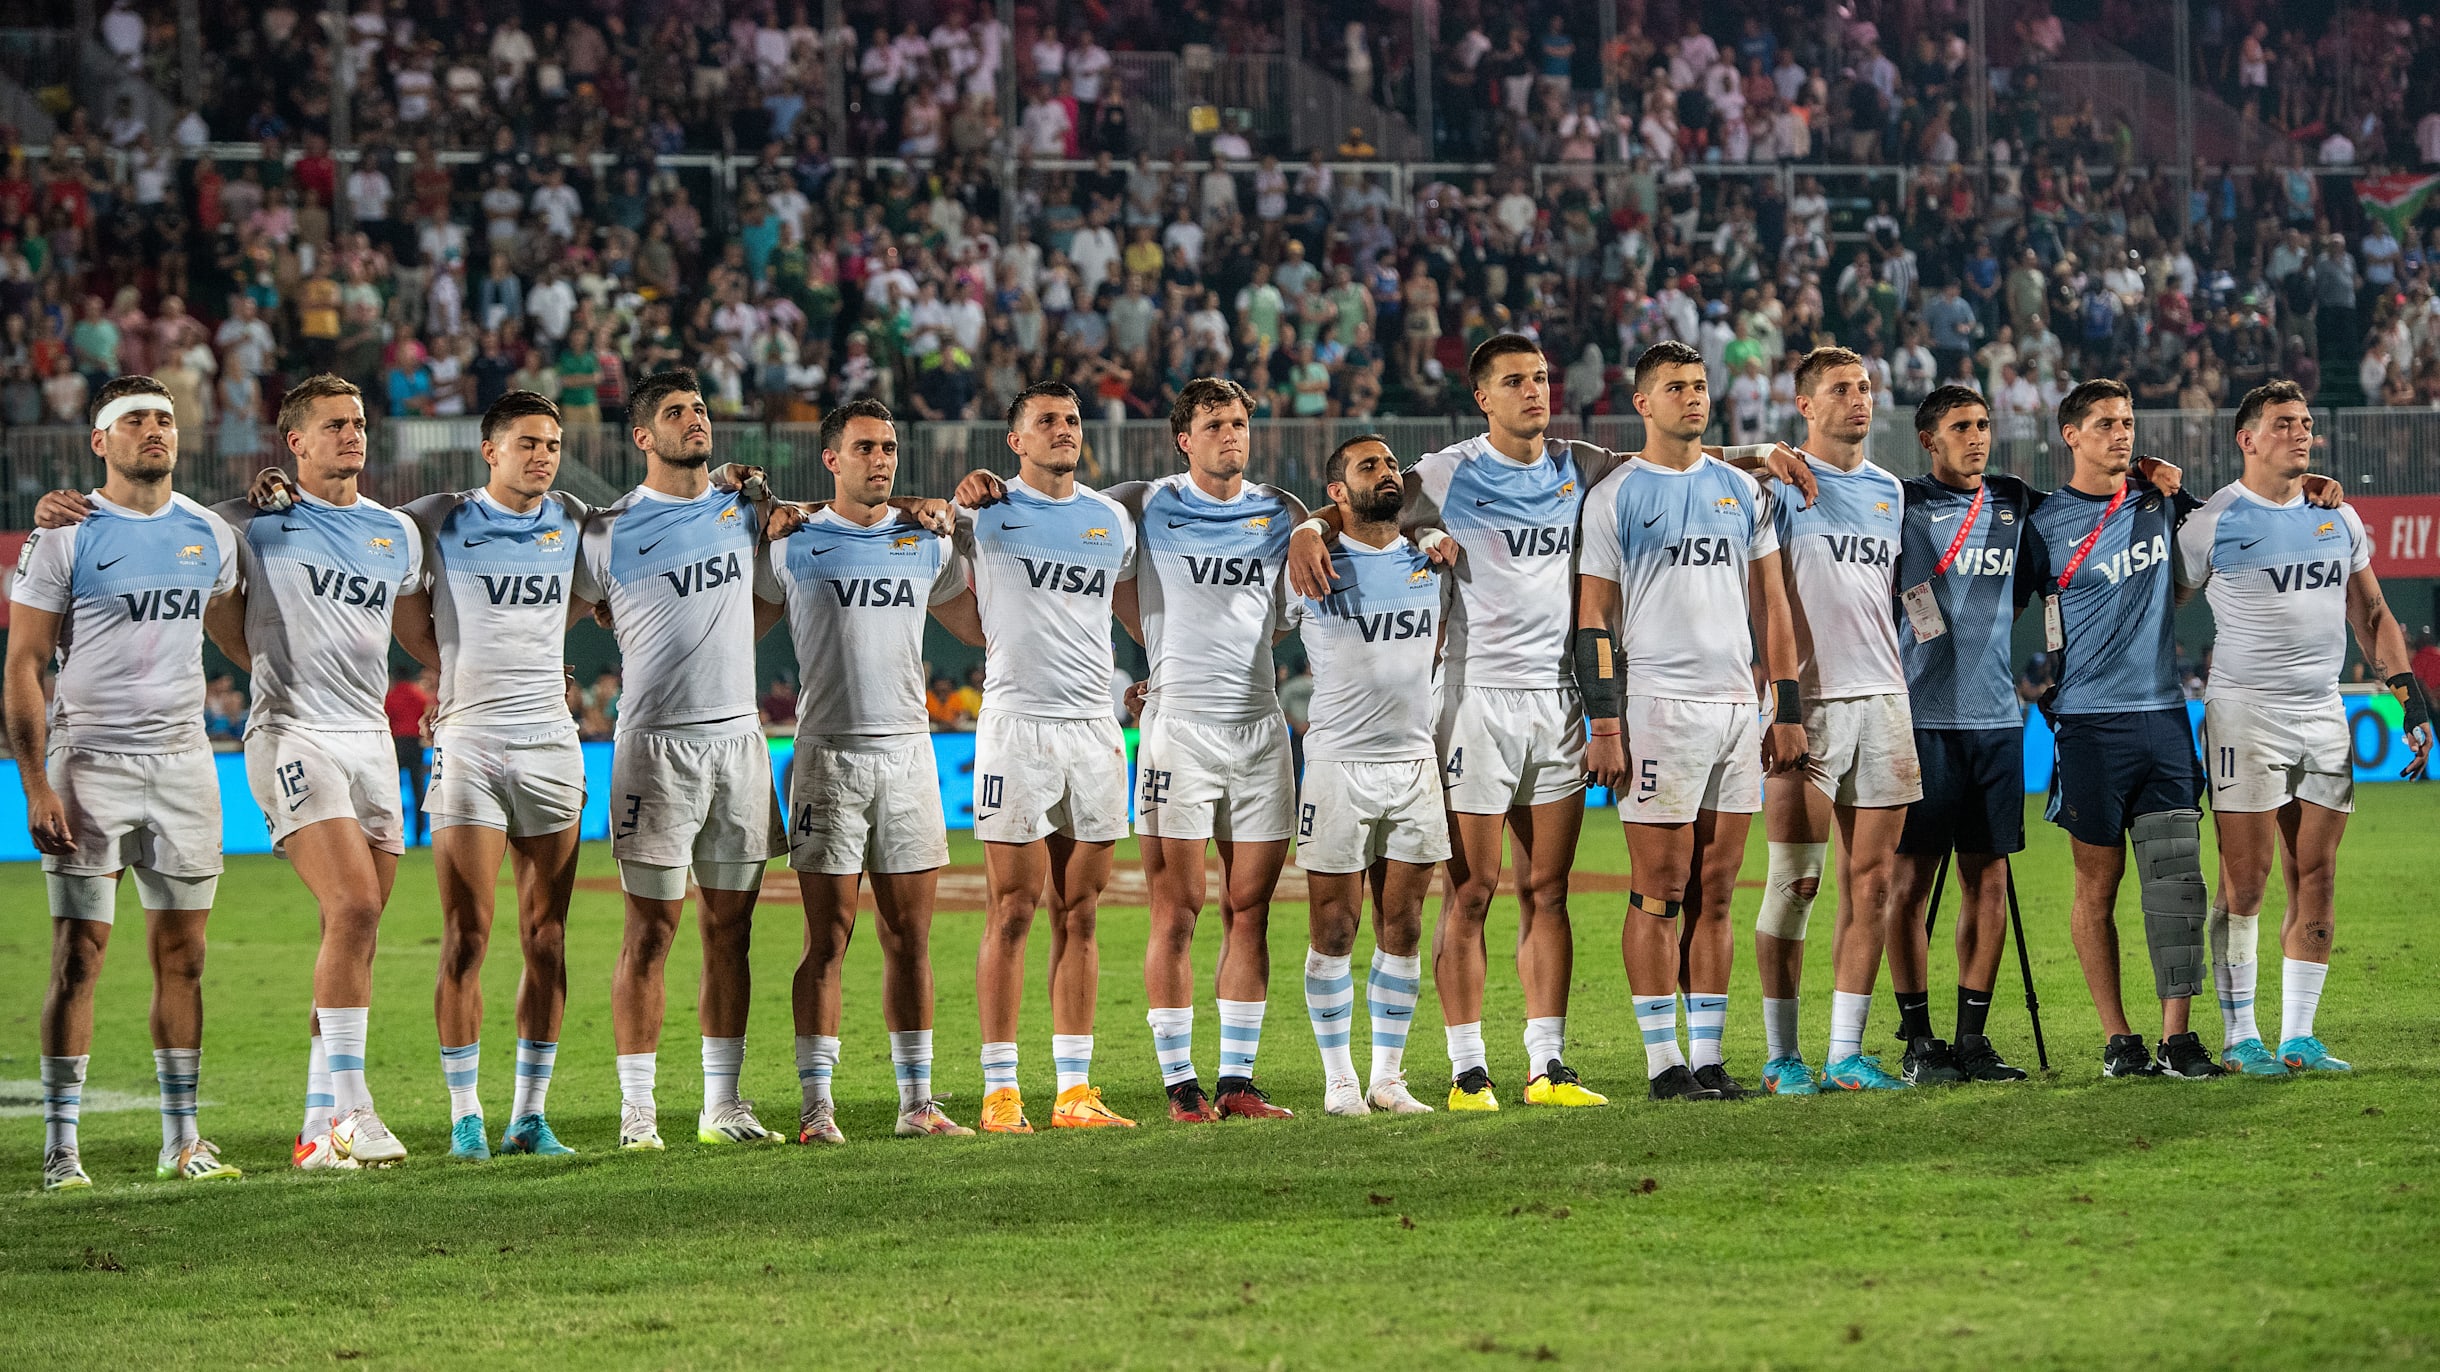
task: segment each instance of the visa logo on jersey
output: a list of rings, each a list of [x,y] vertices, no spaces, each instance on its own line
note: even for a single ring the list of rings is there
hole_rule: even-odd
[[[1094,597],[1104,597],[1107,593],[1107,572],[1103,569],[1047,560],[1038,562],[1031,558],[1017,557],[1034,589],[1083,594]]]
[[[1670,566],[1697,566],[1728,565],[1732,560],[1730,541],[1724,537],[1690,537],[1666,546]]]
[[[182,620],[199,620],[202,614],[203,594],[199,588],[167,588],[117,596],[126,607],[130,622],[156,622]]]
[[[2110,584],[2114,586],[2128,578],[2153,566],[2165,565],[2169,559],[2165,536],[2157,534],[2149,541],[2137,541],[2097,564]]]
[[[2013,573],[2016,548],[1963,548],[1951,566],[1951,573],[1955,575],[1980,575],[2003,576]]]
[[[2344,565],[2338,562],[2298,564],[2266,569],[2275,590],[2281,593],[2341,586],[2346,581]]]
[[[1249,557],[1198,557],[1188,556],[1184,559],[1194,583],[1200,585],[1237,586],[1263,586],[1267,584],[1264,564],[1261,559]]]
[[[1885,540],[1860,535],[1826,536],[1824,540],[1833,562],[1884,567],[1890,565],[1893,555],[1892,545]]]
[[[1571,552],[1573,529],[1567,525],[1549,527],[1501,530],[1509,553],[1513,557],[1565,554]]]
[[[378,578],[323,568],[307,563],[305,567],[312,596],[344,605],[379,610],[388,607],[391,584]]]
[[[492,606],[535,606],[564,604],[564,588],[559,575],[536,575],[479,576]]]
[[[1366,643],[1403,641],[1432,635],[1435,631],[1433,610],[1427,608],[1344,616],[1355,623]]]
[[[841,608],[867,608],[912,607],[917,604],[912,580],[902,578],[855,578],[851,579],[830,579],[829,584]]]
[[[660,574],[682,599],[699,592],[708,591],[741,579],[741,568],[738,553],[731,553],[712,557]]]

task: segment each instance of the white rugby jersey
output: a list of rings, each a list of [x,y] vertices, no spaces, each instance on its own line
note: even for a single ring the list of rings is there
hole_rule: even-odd
[[[62,616],[55,656],[57,679],[49,714],[49,745],[121,753],[164,753],[204,746],[203,612],[207,602],[239,584],[237,540],[228,524],[182,494],[149,516],[117,505],[95,491],[88,496],[94,510],[82,523],[28,534],[9,594],[13,602]]]
[[[389,682],[389,648],[396,597],[421,585],[422,541],[418,528],[401,513],[362,496],[350,505],[334,505],[299,490],[288,511],[261,511],[242,498],[213,507],[239,534],[241,576],[246,595],[246,637],[252,660],[252,702],[247,731],[276,726],[329,731],[387,731],[383,701]]]
[[[437,726],[526,732],[574,727],[566,701],[564,645],[578,546],[588,510],[574,497],[553,491],[531,513],[515,514],[481,490],[427,496],[403,507],[425,537],[425,576],[441,658]]]
[[[1004,499],[977,512],[957,507],[957,551],[968,560],[986,642],[985,709],[1053,719],[1097,719],[1113,715],[1110,687],[1114,669],[1110,608],[1116,583],[1134,576],[1137,548],[1133,523],[1125,509],[1104,494],[1079,484],[1070,497],[1057,501],[1012,478]]]
[[[623,680],[617,728],[620,733],[727,725],[741,731],[756,728],[754,598],[778,602],[782,596],[757,554],[755,509],[740,493],[708,488],[696,499],[680,499],[640,486],[613,504],[592,513],[585,526],[575,571],[576,593],[583,600],[608,602],[621,655]]]
[[[2228,699],[2321,712],[2338,708],[2338,679],[2347,654],[2346,585],[2352,574],[2371,566],[2370,544],[2359,516],[2348,506],[2328,511],[2308,504],[2301,496],[2277,505],[2234,481],[2187,518],[2177,533],[2176,573],[2179,584],[2204,589],[2216,624],[2205,700]]]
[[[1748,565],[1779,548],[1764,492],[1752,477],[1708,455],[1683,472],[1635,458],[1605,477],[1588,499],[1584,519],[1583,574],[1619,584],[1622,606],[1616,645],[1624,694],[1744,704],[1755,703],[1748,593]]]
[[[1801,509],[1795,499],[1772,499],[1772,523],[1792,581],[1791,609],[1799,654],[1799,680],[1806,700],[1837,699],[1904,693],[1907,688],[1897,637],[1894,572],[1904,526],[1905,488],[1894,475],[1866,460],[1850,473],[1807,454],[1819,494]]]
[[[1332,551],[1333,593],[1319,601],[1292,595],[1286,607],[1287,623],[1300,629],[1314,683],[1304,744],[1308,760],[1387,762],[1436,759],[1435,698],[1431,677],[1444,601],[1443,576],[1414,545],[1402,537],[1379,551],[1340,537]]]
[[[1290,534],[1303,512],[1274,487],[1246,484],[1234,500],[1221,501],[1200,490],[1186,473],[1109,492],[1114,500],[1137,513],[1137,587],[1149,669],[1148,697],[1165,712],[1223,723],[1248,723],[1279,713],[1272,645],[1284,604],[1284,567]]]
[[[1574,551],[1583,499],[1579,467],[1568,443],[1550,439],[1541,460],[1522,464],[1500,454],[1483,434],[1422,458],[1411,473],[1410,498],[1420,489],[1419,513],[1437,517],[1464,552],[1456,568],[1440,678],[1446,685],[1525,689],[1569,687]]]
[[[800,671],[798,739],[830,735],[891,735],[928,733],[922,641],[928,609],[966,591],[966,565],[951,540],[889,516],[868,529],[824,508],[789,537],[769,546],[768,560],[784,596]]]

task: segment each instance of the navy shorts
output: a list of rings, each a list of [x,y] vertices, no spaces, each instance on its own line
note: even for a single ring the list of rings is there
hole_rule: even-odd
[[[1914,738],[1921,774],[1923,796],[1909,807],[1897,851],[1909,855],[1944,856],[1952,851],[1977,855],[2008,855],[2024,850],[2024,797],[2023,732],[2021,726],[1990,729],[1914,729]]]
[[[2165,710],[2058,716],[2056,723],[2057,762],[2047,815],[2077,840],[2098,846],[2119,848],[2132,821],[2142,815],[2182,809],[2199,809],[2206,782],[2194,744],[2187,711],[2181,706]]]

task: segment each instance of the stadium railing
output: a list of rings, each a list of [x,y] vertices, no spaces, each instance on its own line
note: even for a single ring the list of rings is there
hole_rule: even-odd
[[[2355,495],[2440,494],[2440,411],[2425,409],[2317,410],[2318,469],[2340,478]],[[1321,472],[1331,448],[1357,434],[1380,432],[1406,461],[1480,433],[1479,418],[1264,419],[1255,425],[1247,475],[1315,502],[1325,499]],[[477,418],[375,420],[365,489],[374,499],[395,503],[434,491],[471,488],[485,482]],[[0,430],[0,528],[29,529],[39,496],[51,489],[92,485],[97,473],[87,431],[72,426]],[[970,469],[1009,469],[1004,425],[998,422],[901,422],[900,493],[946,496]],[[2205,493],[2236,478],[2242,465],[2232,439],[2233,410],[2212,412],[2138,412],[2136,451],[2180,465],[2189,489]],[[826,499],[832,491],[814,424],[725,422],[715,428],[719,459],[764,467],[790,498]],[[269,424],[253,425],[251,436],[219,423],[184,435],[179,487],[206,502],[240,495],[253,472],[272,461]],[[1097,486],[1157,477],[1180,470],[1166,421],[1088,422],[1086,481]],[[645,466],[624,425],[571,427],[559,484],[584,500],[606,503],[642,480]],[[1996,437],[1992,465],[2047,489],[2069,475],[2069,460],[2040,420]],[[1563,415],[1553,420],[1549,433],[1625,452],[1642,446],[1642,422],[1632,415]],[[1879,414],[1868,450],[1874,461],[1902,476],[1922,473],[1925,459],[1903,411]],[[1784,424],[1767,436],[1793,440],[1799,434]]]

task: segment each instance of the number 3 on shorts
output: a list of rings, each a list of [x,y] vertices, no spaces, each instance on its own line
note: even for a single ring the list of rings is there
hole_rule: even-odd
[[[1657,759],[1646,758],[1640,760],[1637,769],[1637,793],[1639,800],[1648,799],[1657,792]]]
[[[626,804],[624,814],[620,824],[620,833],[631,835],[637,831],[643,796],[629,792],[625,797]]]

